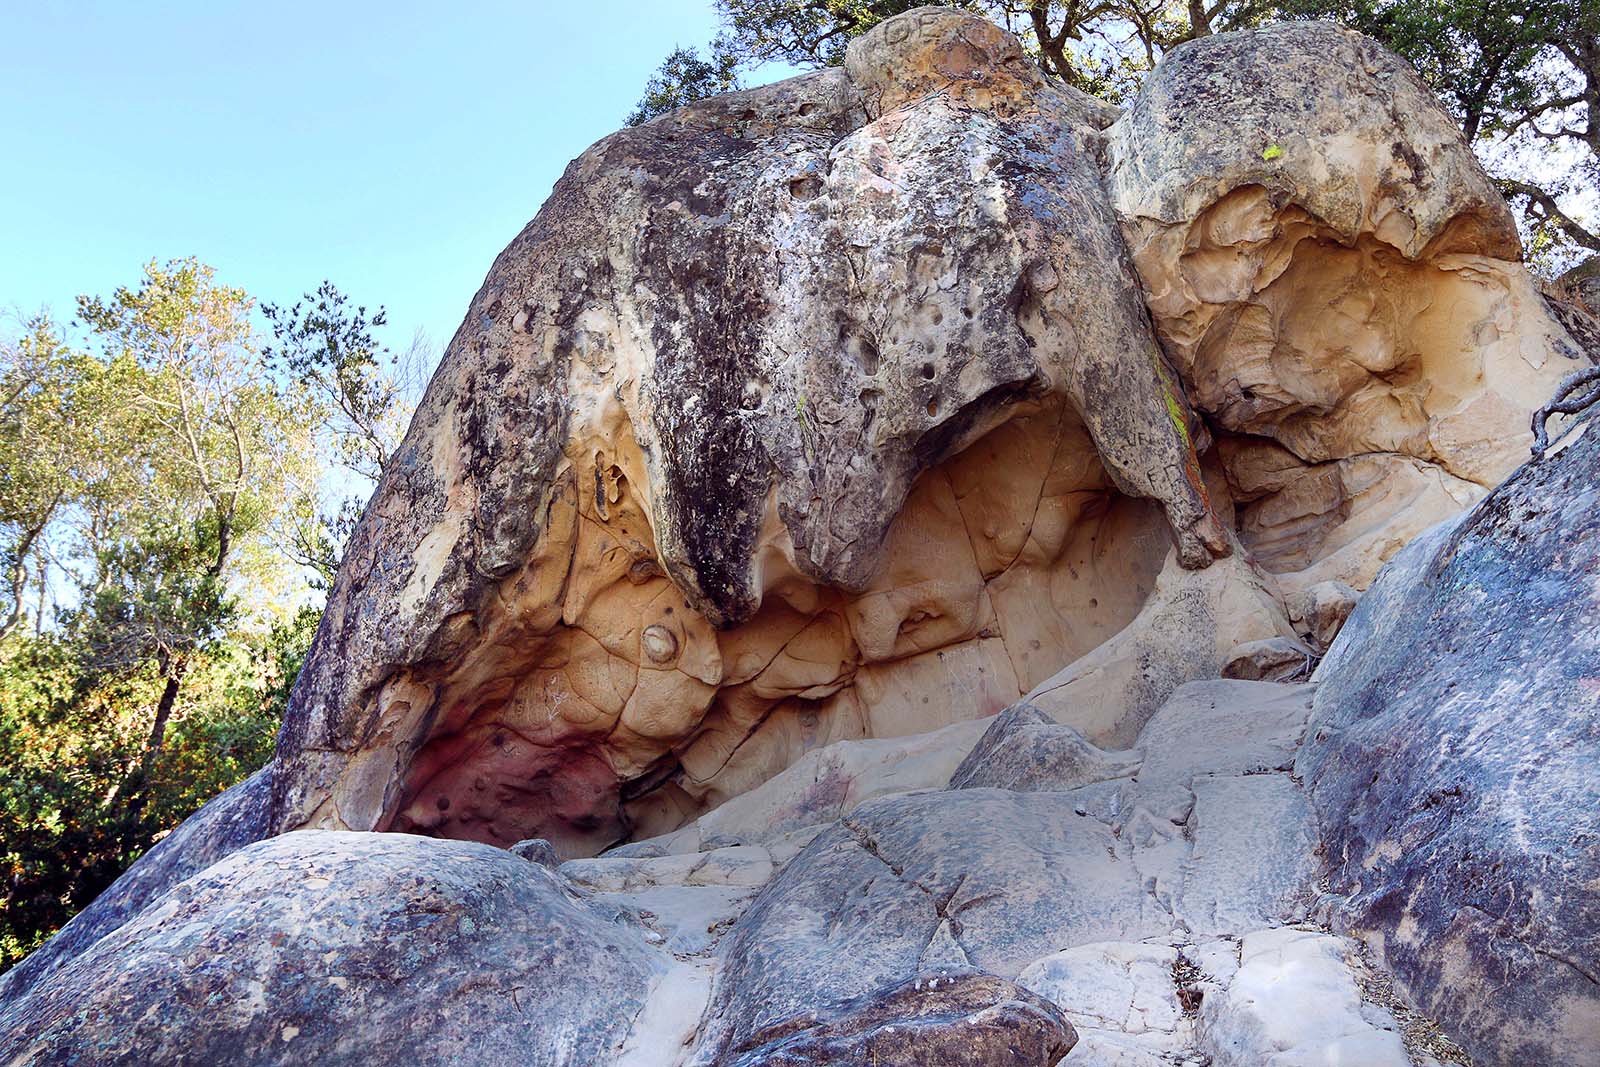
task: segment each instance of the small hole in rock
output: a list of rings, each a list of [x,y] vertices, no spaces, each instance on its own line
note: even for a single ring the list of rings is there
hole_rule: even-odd
[[[789,182],[789,192],[793,198],[804,201],[814,200],[822,193],[822,181],[816,177],[809,175],[794,179]]]
[[[932,362],[922,364],[920,371],[923,378],[927,380],[932,380],[935,376],[936,370]]]
[[[927,406],[927,412],[930,417],[938,414],[939,407],[937,398],[930,400]]]

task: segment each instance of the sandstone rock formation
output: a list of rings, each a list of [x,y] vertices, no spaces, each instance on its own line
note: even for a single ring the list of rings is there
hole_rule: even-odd
[[[452,1062],[758,1066],[835,1059],[911,1063],[1320,1063],[1427,1064],[1405,1004],[1368,998],[1354,933],[1378,942],[1403,991],[1471,1040],[1480,1065],[1515,1063],[1531,1049],[1587,1050],[1587,1030],[1542,1016],[1586,1008],[1582,950],[1556,947],[1594,899],[1584,828],[1550,813],[1567,778],[1547,776],[1501,702],[1472,722],[1542,636],[1574,650],[1571,671],[1538,660],[1534,687],[1578,759],[1590,753],[1581,716],[1552,694],[1588,684],[1595,657],[1553,599],[1577,589],[1579,566],[1549,546],[1588,519],[1557,504],[1481,504],[1464,526],[1537,541],[1503,591],[1469,568],[1442,585],[1389,576],[1346,617],[1387,560],[1420,531],[1478,501],[1527,454],[1529,414],[1585,356],[1524,273],[1510,216],[1446,116],[1408,68],[1370,41],[1325,24],[1300,24],[1195,40],[1173,51],[1122,113],[1046,79],[998,27],[950,9],[917,9],[854,41],[845,67],[708,100],[604,139],[573,163],[544,208],[492,266],[353,538],[269,767],[186,823],[0,988],[0,1062]],[[1533,983],[1473,1024],[1448,991],[1459,977],[1479,1000],[1490,972]],[[1344,624],[1315,691],[1317,735],[1301,750],[1314,692],[1299,682]],[[1471,629],[1489,593],[1519,613],[1501,629]],[[1522,471],[1534,503],[1585,491]],[[1480,1030],[1504,1025],[1554,1033],[1508,1043]],[[1581,438],[1535,470],[1572,470]],[[1469,804],[1440,775],[1485,789]],[[1432,632],[1397,608],[1425,602]],[[1318,897],[1326,875],[1349,901]]]
[[[538,217],[495,265],[364,522],[300,686],[280,756],[278,824],[407,830],[501,842],[539,834],[575,855],[616,843],[633,823],[654,831],[768,778],[817,741],[901,734],[991,713],[1131,620],[1168,554],[1194,568],[1231,549],[1207,500],[1182,391],[1161,358],[1095,160],[1098,130],[1081,122],[1082,105],[1045,82],[1009,36],[981,20],[926,11],[857,46],[850,67],[707,103],[603,141],[575,163]],[[1062,587],[1045,605],[1033,592],[1043,583]]]
[[[1297,637],[1287,605],[1330,579],[1362,588],[1406,539],[1479,496],[1523,455],[1526,415],[1570,366],[1569,342],[1522,271],[1510,216],[1447,117],[1409,70],[1374,44],[1322,23],[1223,37],[1174,51],[1122,116],[1043,79],[1010,36],[980,19],[932,8],[907,15],[855,43],[846,67],[704,102],[603,140],[573,164],[542,211],[491,269],[353,543],[279,745],[274,826],[401,830],[501,844],[542,836],[570,857],[670,829],[779,773],[807,750],[838,739],[900,736],[993,713],[1023,695],[1097,744],[1127,745],[1175,685],[1217,673],[1240,644]]]
[[[1510,217],[1453,124],[1408,67],[1374,43],[1328,24],[1278,26],[1176,50],[1158,67],[1126,114],[1110,130],[1109,187],[1165,350],[1217,438],[1246,544],[1291,593],[1331,578],[1364,588],[1398,546],[1498,483],[1523,457],[1517,437],[1498,430],[1538,405],[1578,353],[1516,261],[1519,245]]]

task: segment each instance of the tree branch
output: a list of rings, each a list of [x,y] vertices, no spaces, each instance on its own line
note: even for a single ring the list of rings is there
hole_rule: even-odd
[[[1600,236],[1589,230],[1565,213],[1549,193],[1533,185],[1519,180],[1502,178],[1497,180],[1506,196],[1522,196],[1538,209],[1538,218],[1556,227],[1577,244],[1593,251],[1600,252]]]

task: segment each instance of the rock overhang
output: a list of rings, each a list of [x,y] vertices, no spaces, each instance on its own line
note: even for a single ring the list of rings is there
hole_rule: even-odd
[[[1121,116],[1043,77],[999,27],[951,9],[918,9],[854,41],[844,67],[702,102],[603,140],[573,163],[538,216],[494,264],[356,535],[280,742],[275,825],[395,828],[497,841],[549,835],[572,855],[674,824],[773,775],[809,747],[835,739],[909,732],[997,711],[1136,621],[1152,596],[1183,596],[1164,559],[1195,569],[1235,551],[1226,582],[1262,589],[1264,620],[1240,640],[1290,633],[1281,601],[1329,578],[1364,586],[1406,533],[1480,496],[1520,446],[1521,415],[1559,375],[1558,336],[1518,265],[1509,216],[1442,111],[1405,67],[1369,40],[1320,23],[1197,40],[1173,52]],[[1304,84],[1329,53],[1346,56],[1337,82]],[[1224,652],[1202,642],[1181,669],[1192,672]]]

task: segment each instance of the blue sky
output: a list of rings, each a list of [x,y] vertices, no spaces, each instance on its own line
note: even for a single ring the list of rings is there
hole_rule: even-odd
[[[608,4],[521,2],[193,3],[17,3],[8,5],[0,45],[0,132],[9,158],[0,167],[0,310],[28,314],[44,306],[69,319],[75,295],[134,283],[145,260],[193,254],[217,267],[221,278],[265,300],[289,301],[327,277],[360,302],[390,308],[389,344],[402,348],[420,326],[442,351],[495,255],[537,210],[569,159],[623,122],[652,71],[675,44],[703,44],[716,29],[709,0],[629,0]]]

